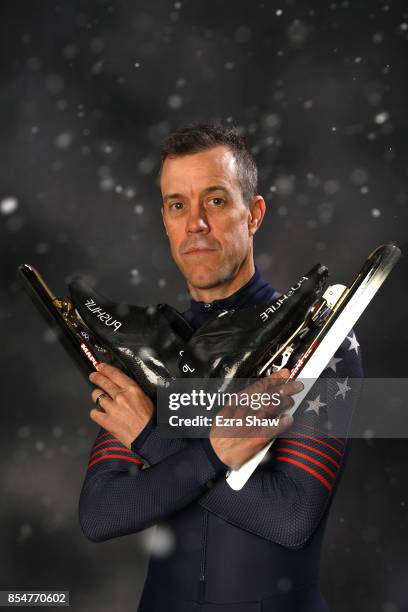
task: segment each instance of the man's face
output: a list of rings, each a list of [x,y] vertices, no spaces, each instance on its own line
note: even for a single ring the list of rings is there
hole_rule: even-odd
[[[249,228],[251,215],[250,208],[244,203],[237,173],[237,165],[233,154],[227,146],[218,146],[202,152],[166,159],[163,165],[161,177],[161,189],[163,200],[162,216],[168,236],[173,257],[180,270],[190,285],[202,289],[214,287],[234,277],[243,262],[251,251],[253,231]]]

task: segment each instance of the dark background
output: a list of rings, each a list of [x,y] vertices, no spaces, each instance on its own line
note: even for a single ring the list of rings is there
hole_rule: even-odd
[[[73,610],[135,611],[144,576],[149,534],[139,534],[95,545],[83,537],[77,518],[77,501],[96,427],[89,419],[90,391],[14,279],[16,267],[22,261],[36,265],[54,291],[62,294],[71,273],[88,274],[112,298],[142,304],[168,302],[182,311],[188,303],[185,283],[171,260],[161,222],[157,174],[161,141],[171,129],[194,120],[218,119],[238,125],[250,142],[260,168],[260,191],[268,202],[268,215],[256,239],[256,263],[267,279],[282,291],[319,260],[327,265],[335,282],[349,282],[373,247],[392,240],[407,250],[407,126],[408,8],[405,2],[221,1],[26,1],[1,2],[0,224],[1,230],[1,395],[2,399],[0,589],[70,589]],[[344,478],[331,512],[322,562],[322,587],[333,612],[401,612],[407,609],[407,440],[356,440]],[[366,377],[406,377],[406,264],[403,258],[356,327],[363,352]],[[160,533],[164,550],[170,534]]]

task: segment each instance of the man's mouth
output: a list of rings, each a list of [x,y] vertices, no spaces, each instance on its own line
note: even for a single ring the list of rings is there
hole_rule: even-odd
[[[204,247],[193,247],[184,252],[184,254],[194,254],[207,253],[213,251],[215,251],[215,249],[208,248]]]

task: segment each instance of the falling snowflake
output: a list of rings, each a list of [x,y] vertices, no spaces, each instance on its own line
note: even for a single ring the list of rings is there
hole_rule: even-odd
[[[387,122],[389,118],[389,113],[384,111],[379,113],[374,117],[374,122],[379,125],[381,125]]]
[[[67,131],[66,131],[57,135],[56,139],[55,140],[55,146],[59,149],[63,150],[69,148],[73,141],[73,136],[71,132]]]
[[[17,198],[9,196],[10,197],[3,198],[0,202],[0,213],[4,215],[9,215],[13,213],[18,209],[19,203],[17,199]]]
[[[155,557],[163,558],[169,556],[175,548],[175,537],[173,531],[167,526],[158,525],[158,526],[147,529],[141,534],[139,540],[144,551]],[[187,538],[188,534],[186,534]]]
[[[172,109],[177,109],[181,107],[183,103],[183,100],[181,96],[177,94],[172,94],[168,99],[168,106]]]

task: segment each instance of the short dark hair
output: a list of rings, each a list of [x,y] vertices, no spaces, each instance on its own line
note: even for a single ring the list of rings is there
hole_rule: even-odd
[[[245,140],[239,133],[235,126],[227,127],[218,122],[210,123],[194,123],[186,127],[179,128],[170,133],[164,141],[161,152],[161,163],[159,177],[166,157],[174,157],[197,153],[222,145],[226,146],[233,152],[238,168],[238,175],[244,202],[248,204],[257,193],[257,185],[258,177],[257,166]]]

